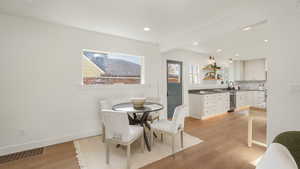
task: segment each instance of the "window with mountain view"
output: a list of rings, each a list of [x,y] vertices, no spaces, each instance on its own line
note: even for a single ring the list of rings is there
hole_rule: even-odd
[[[83,83],[84,85],[107,84],[143,84],[142,75],[143,57],[139,56],[125,55],[127,54],[110,53],[90,51],[84,50],[83,52],[82,67]]]

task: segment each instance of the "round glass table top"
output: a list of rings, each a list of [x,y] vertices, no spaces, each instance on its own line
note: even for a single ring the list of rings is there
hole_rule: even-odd
[[[123,111],[133,113],[138,113],[151,112],[158,111],[163,109],[163,105],[162,105],[158,103],[150,102],[145,102],[144,107],[142,108],[134,108],[133,104],[130,102],[125,102],[127,103],[123,103],[117,104],[113,106],[112,107],[113,110],[118,111]]]

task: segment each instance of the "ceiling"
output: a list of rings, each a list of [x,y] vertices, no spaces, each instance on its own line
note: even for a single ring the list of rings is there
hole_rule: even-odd
[[[264,13],[263,5],[261,5],[259,0],[160,0],[0,0],[0,12],[16,15],[31,17],[47,21],[66,25],[88,30],[111,34],[138,40],[156,43],[160,45],[162,51],[166,51],[177,48],[181,48],[199,52],[213,54],[225,57],[231,57],[236,53],[240,53],[241,56],[247,57],[258,56],[250,49],[257,45],[257,50],[261,50],[259,46],[265,47],[263,40],[265,39],[264,34],[267,30],[261,26],[259,28],[245,32],[241,31],[241,28],[267,19]],[[152,31],[144,32],[143,27],[150,27]],[[223,52],[215,54],[215,52],[218,48],[222,48]],[[196,46],[192,45],[196,40],[200,44]]]
[[[251,27],[251,30],[245,31],[241,28],[224,34],[216,37],[213,37],[203,42],[196,47],[197,48],[198,46],[213,55],[219,57],[231,58],[237,60],[244,60],[260,58],[269,58],[269,52],[272,42],[269,35],[270,31],[270,24],[266,21],[261,25]]]

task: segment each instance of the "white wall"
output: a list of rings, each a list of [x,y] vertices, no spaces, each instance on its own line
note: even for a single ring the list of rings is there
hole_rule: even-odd
[[[271,51],[270,56],[268,59],[268,69],[269,73],[268,80],[268,127],[267,131],[269,144],[275,136],[284,131],[291,130],[300,130],[300,111],[299,107],[300,93],[300,52],[299,50],[300,36],[299,32],[300,28],[300,10],[299,5],[296,4],[296,0],[289,1],[273,1],[270,3],[276,7],[269,12],[271,33],[268,35],[270,38]]]
[[[228,86],[218,84],[217,81],[204,81],[203,80],[201,84],[194,85],[189,83],[188,71],[189,64],[200,64],[200,66],[204,66],[208,64],[208,59],[209,55],[205,54],[198,53],[186,50],[179,49],[175,49],[164,53],[162,53],[163,61],[166,68],[166,64],[167,60],[172,60],[179,61],[183,62],[183,104],[189,105],[188,96],[188,90],[191,89],[198,89],[215,88],[226,87]],[[228,66],[228,63],[226,63],[226,60],[216,58],[218,65],[224,66]],[[166,95],[167,87],[166,76],[166,72],[164,72],[164,84],[165,97]]]
[[[158,45],[131,40],[127,39],[78,29],[44,22],[27,18],[16,17],[12,16],[0,15],[0,74],[1,80],[0,95],[0,155],[21,150],[70,140],[87,136],[95,135],[100,133],[97,105],[100,98],[115,98],[128,97],[140,95],[151,96],[155,96],[161,92],[161,59]],[[145,56],[145,77],[146,85],[141,86],[137,85],[130,86],[116,87],[109,86],[103,87],[81,87],[81,55],[82,49],[88,49],[126,53],[136,55]]]

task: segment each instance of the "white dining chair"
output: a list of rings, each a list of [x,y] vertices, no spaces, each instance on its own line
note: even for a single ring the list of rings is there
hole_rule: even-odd
[[[149,115],[147,120],[151,122],[152,123],[154,122],[152,121],[159,120],[160,112],[158,111],[156,112],[151,112]],[[146,100],[147,102],[160,103],[161,103],[161,101],[160,97],[147,97]]]
[[[153,145],[154,141],[153,143],[154,136],[153,138],[153,132],[157,131],[163,133],[165,133],[171,136],[172,138],[172,153],[174,158],[175,156],[175,138],[178,133],[180,133],[181,143],[181,148],[183,148],[183,137],[184,123],[184,119],[187,112],[187,108],[185,105],[181,105],[176,107],[173,115],[172,120],[170,120],[164,119],[153,122],[151,125],[150,133],[151,133],[150,137],[151,141],[151,145]]]
[[[142,127],[135,125],[129,125],[129,123],[128,116],[126,112],[122,112],[109,110],[103,110],[103,116],[106,133],[105,137],[106,151],[106,163],[109,164],[109,152],[109,145],[112,144],[119,144],[125,146],[127,146],[127,169],[130,169],[130,160],[131,152],[130,154],[131,145],[133,142],[140,138],[141,140],[141,150],[144,151],[144,142],[143,127]]]
[[[101,99],[100,102],[100,106],[99,115],[101,124],[102,132],[103,133],[102,136],[102,142],[106,141],[105,140],[105,126],[103,122],[103,114],[102,110],[106,109],[107,110],[111,109],[112,107],[112,105],[111,100],[105,99]]]

